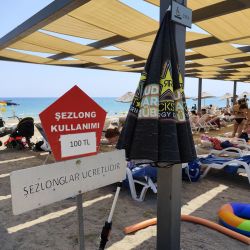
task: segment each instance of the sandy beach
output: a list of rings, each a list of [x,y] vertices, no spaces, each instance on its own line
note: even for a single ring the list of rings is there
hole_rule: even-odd
[[[69,250],[78,249],[78,230],[77,223],[76,202],[74,198],[65,200],[16,216],[12,214],[10,183],[9,173],[15,170],[42,165],[48,153],[35,152],[28,150],[18,150],[1,148],[0,155],[0,227],[1,249],[6,250],[18,249],[23,250],[37,250],[41,249],[62,250]],[[197,216],[216,222],[218,222],[217,211],[223,204],[234,201],[250,203],[249,184],[245,175],[229,175],[222,171],[211,171],[207,177],[195,183],[182,182],[182,213]],[[143,203],[132,200],[129,189],[123,188],[118,201],[113,220],[113,227],[109,242],[107,244],[107,249],[113,250],[128,249],[155,249],[156,243],[156,226],[152,226],[127,236],[123,232],[124,227],[156,216],[157,196],[149,190]],[[112,185],[84,194],[84,225],[86,250],[98,249],[99,237],[104,222],[107,218],[116,186]],[[240,249],[245,250],[250,249],[250,247],[229,237],[205,227],[190,223],[181,222],[181,249],[186,250],[199,249],[216,250],[225,249],[236,250]],[[101,151],[108,151],[112,148],[103,146]],[[40,136],[36,129],[33,141]],[[47,163],[51,163],[55,160],[50,156]],[[197,135],[194,140],[199,140]]]
[[[139,0],[59,0],[25,1],[0,1],[0,80],[1,84],[0,107],[0,250],[102,250],[101,234],[109,237],[105,250],[250,250],[250,0],[227,1],[223,0]],[[125,228],[150,219],[158,221],[158,225],[149,226],[129,234],[125,233]],[[108,225],[112,216],[112,226],[111,235],[102,228]],[[122,186],[118,200],[117,195],[117,186]],[[84,229],[84,244],[82,235],[80,229]]]

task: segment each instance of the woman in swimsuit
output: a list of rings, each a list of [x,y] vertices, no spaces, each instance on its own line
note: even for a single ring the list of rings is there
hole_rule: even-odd
[[[237,131],[238,135],[239,136],[240,136],[244,127],[246,123],[248,108],[246,103],[239,99],[237,104],[233,106],[233,112],[235,116],[234,121],[235,119],[234,125],[234,129],[232,135],[232,137],[235,137]]]

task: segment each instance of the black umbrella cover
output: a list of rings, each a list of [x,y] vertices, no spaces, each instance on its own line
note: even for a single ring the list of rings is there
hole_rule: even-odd
[[[177,52],[175,42],[175,33],[174,24],[170,19],[170,12],[167,11],[159,29],[138,85],[133,101],[131,105],[123,128],[117,144],[117,149],[125,149],[127,160],[135,160],[143,162],[165,163],[165,165],[179,163],[189,162],[196,158],[196,153],[192,136],[187,107],[185,99],[183,79],[178,66]]]

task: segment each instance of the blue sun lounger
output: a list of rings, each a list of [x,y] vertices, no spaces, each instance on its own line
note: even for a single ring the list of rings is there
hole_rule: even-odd
[[[150,189],[156,194],[157,192],[157,167],[153,166],[150,164],[144,164],[136,165],[136,164],[132,162],[128,162],[127,166],[126,171],[127,176],[124,182],[125,186],[128,186],[130,189],[131,195],[134,200],[142,202],[144,200],[147,190]],[[197,171],[193,169],[195,168],[190,168],[189,164],[182,164],[182,167],[188,177],[189,182],[196,181],[197,181],[200,175],[200,169],[198,169],[198,174]]]
[[[202,166],[206,168],[202,175],[202,178],[206,176],[210,169],[223,169],[227,172],[232,173],[238,173],[242,172],[247,174],[248,180],[250,184],[250,155],[247,155],[236,158],[228,158],[220,157],[212,155],[209,155],[208,157],[202,158],[199,159]]]
[[[157,168],[152,166],[149,164],[145,164],[137,165],[131,162],[128,162],[126,170],[127,176],[126,180],[124,181],[125,185],[129,186],[132,198],[137,201],[143,201],[145,197],[146,193],[149,188],[155,193],[157,193],[157,182],[156,184],[157,178]],[[141,192],[137,191],[140,188],[136,188],[136,186],[142,186]]]

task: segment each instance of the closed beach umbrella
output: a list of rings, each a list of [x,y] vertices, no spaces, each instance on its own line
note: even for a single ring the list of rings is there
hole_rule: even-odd
[[[185,98],[184,91],[183,80],[178,67],[177,54],[175,42],[174,25],[170,20],[170,15],[168,11],[162,22],[154,42],[146,64],[132,102],[122,131],[117,146],[118,149],[125,149],[127,160],[136,160],[139,162],[154,162],[157,166],[159,162],[165,165],[172,165],[177,163],[188,162],[196,158],[196,154],[193,141]]]
[[[134,95],[134,93],[132,92],[128,92],[126,93],[120,97],[115,100],[118,102],[129,103],[133,101]]]
[[[171,188],[174,182],[181,183],[180,166],[173,164],[189,162],[196,158],[196,154],[190,126],[187,107],[185,99],[183,80],[178,67],[178,60],[175,41],[175,32],[174,23],[170,21],[171,13],[167,11],[162,21],[143,71],[133,100],[130,107],[127,117],[117,144],[117,149],[125,149],[127,160],[131,160],[142,163],[150,162],[159,167],[158,174],[157,221],[157,249],[171,249],[164,246],[172,243],[171,248],[178,245],[178,228],[180,216],[177,215],[181,208],[178,206],[180,199],[179,188],[179,184],[175,190]],[[163,211],[162,207],[167,208],[167,212]],[[171,216],[178,220],[171,221]],[[172,167],[163,169],[161,167]],[[174,206],[176,211],[173,214]],[[170,187],[170,191],[165,189]],[[174,199],[179,200],[174,203]]]

